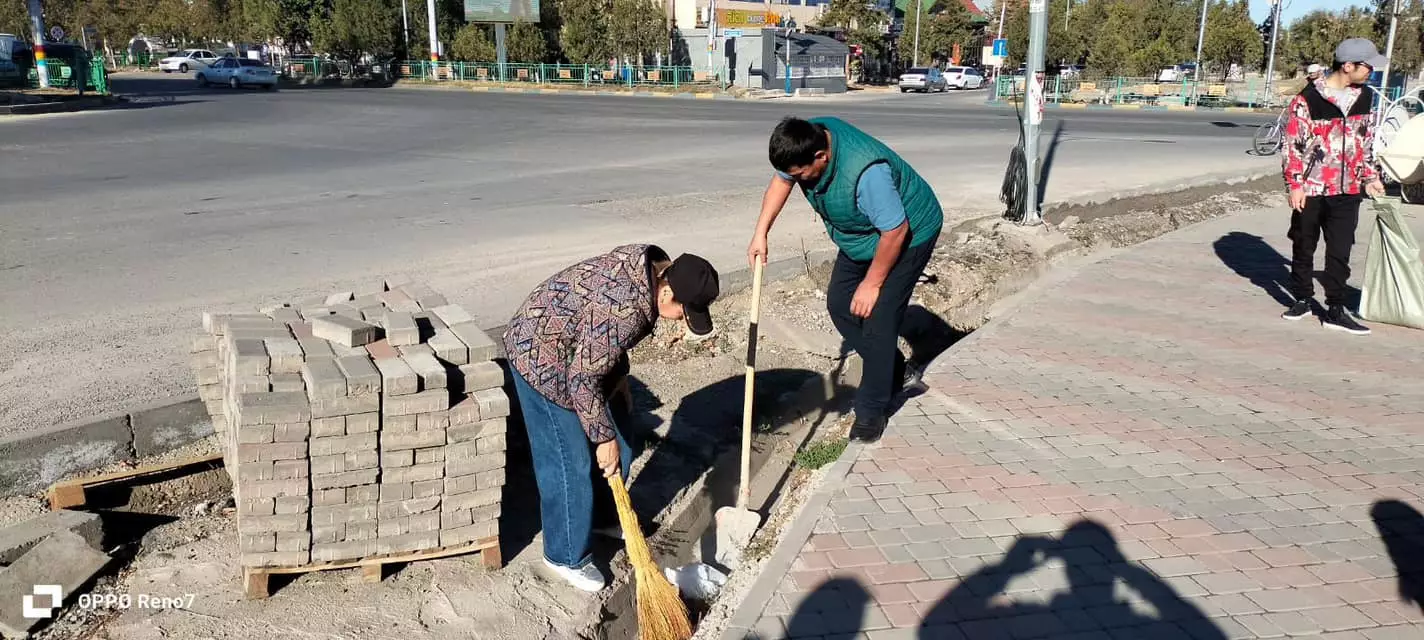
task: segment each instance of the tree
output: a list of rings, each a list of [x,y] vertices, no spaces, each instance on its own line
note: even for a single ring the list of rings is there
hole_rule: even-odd
[[[612,53],[637,63],[642,63],[645,57],[656,52],[666,52],[667,36],[665,31],[666,17],[664,6],[655,0],[612,0],[609,30],[609,45]]]
[[[27,7],[24,0],[0,0],[0,32],[10,33],[23,37],[28,41],[30,32]]]
[[[1203,46],[1203,67],[1214,67],[1224,78],[1232,64],[1245,65],[1248,61],[1253,63],[1261,59],[1263,49],[1261,39],[1249,12],[1249,6],[1246,0],[1218,0],[1210,6]]]
[[[848,44],[861,46],[867,58],[881,60],[887,51],[885,39],[880,27],[888,20],[888,16],[872,8],[869,3],[859,0],[833,0],[829,8],[818,20],[817,24],[824,27],[838,27],[846,30],[846,40]]]
[[[974,42],[974,30],[968,10],[957,0],[953,0],[947,4],[926,5],[919,36],[919,62],[930,65],[933,61],[950,59],[955,43],[966,49]],[[899,39],[898,46],[901,59],[913,62],[915,57],[915,47],[914,26],[916,19],[913,15],[906,18],[905,32]]]
[[[383,0],[332,0],[330,11],[325,20],[318,21],[318,26],[313,30],[317,48],[354,64],[358,62],[364,53],[384,58],[395,52],[400,28],[398,12]]]
[[[1421,0],[1403,0],[1399,3],[1400,12],[1396,29],[1396,38],[1394,48],[1391,54],[1391,72],[1409,75],[1417,74],[1424,60],[1421,54],[1421,40],[1424,40],[1424,30],[1421,26]],[[1387,42],[1395,0],[1376,0],[1373,30],[1375,40],[1382,49]]]
[[[548,52],[543,32],[535,24],[521,20],[515,23],[509,31],[506,38],[506,50],[508,61],[524,63],[543,63]]]
[[[1108,19],[1093,42],[1089,62],[1092,68],[1107,75],[1118,75],[1130,71],[1129,58],[1133,53],[1134,43],[1129,37],[1135,17],[1132,8],[1126,3],[1114,4],[1108,11]]]
[[[451,54],[454,59],[466,62],[487,63],[497,61],[497,52],[495,46],[490,40],[486,33],[484,25],[468,24],[456,32],[451,48]]]
[[[577,64],[606,64],[610,54],[605,0],[559,0],[559,7],[562,26],[560,39],[564,56],[571,62]]]

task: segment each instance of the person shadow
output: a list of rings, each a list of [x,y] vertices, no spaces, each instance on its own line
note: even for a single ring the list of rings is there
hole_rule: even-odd
[[[1174,589],[1151,572],[1125,558],[1110,531],[1100,523],[1085,519],[1072,524],[1060,537],[1020,536],[999,562],[987,565],[963,579],[926,612],[916,633],[919,640],[942,640],[946,638],[1095,638],[1146,637],[1172,633],[1200,640],[1226,640],[1227,636],[1201,609],[1182,598]],[[787,620],[784,634],[766,635],[765,629],[751,636],[764,640],[814,638],[845,640],[863,637],[867,605],[873,598],[857,580],[832,577],[806,596]],[[1068,589],[1036,601],[1011,598],[1006,592],[1015,577],[1026,577],[1055,558],[1063,562]],[[1118,582],[1139,595],[1146,607],[1119,598]],[[1125,629],[1142,633],[1134,636],[1121,635]]]
[[[1219,259],[1236,273],[1262,289],[1283,306],[1290,307],[1294,302],[1294,296],[1289,292],[1290,272],[1290,261],[1259,236],[1234,230],[1212,243],[1214,250]]]
[[[1412,506],[1397,500],[1382,500],[1375,503],[1370,511],[1372,519],[1396,569],[1400,600],[1424,610],[1424,516]]]
[[[955,625],[968,637],[1055,637],[1073,633],[1100,634],[1106,639],[1110,635],[1101,629],[1145,628],[1161,621],[1175,624],[1193,638],[1201,640],[1226,640],[1226,636],[1201,610],[1178,595],[1175,590],[1151,572],[1124,558],[1111,532],[1101,523],[1085,519],[1072,524],[1059,539],[1037,536],[1020,536],[998,564],[987,566],[966,577],[925,616],[919,635],[921,640],[941,638],[945,627]],[[1046,603],[1006,601],[1000,596],[1013,578],[1032,572],[1054,557],[1064,561],[1069,590],[1053,595]],[[1155,613],[1155,617],[1117,596],[1118,581],[1137,593]]]

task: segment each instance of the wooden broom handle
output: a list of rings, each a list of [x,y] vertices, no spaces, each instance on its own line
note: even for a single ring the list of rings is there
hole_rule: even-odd
[[[754,402],[754,388],[756,355],[761,292],[764,265],[761,259],[754,261],[752,291],[750,305],[747,355],[746,360],[740,468],[740,481],[737,505],[739,509],[746,510],[750,497],[750,459]]]

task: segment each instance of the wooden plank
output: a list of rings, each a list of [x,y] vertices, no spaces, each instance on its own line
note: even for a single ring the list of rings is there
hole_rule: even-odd
[[[132,469],[94,476],[67,480],[52,484],[48,492],[51,511],[85,505],[84,490],[90,487],[127,481],[148,476],[160,474],[192,466],[216,463],[221,464],[223,460],[221,453],[211,453],[170,462],[139,466]]]
[[[383,578],[385,565],[398,564],[482,552],[482,565],[491,571],[501,568],[501,558],[498,536],[482,539],[470,544],[410,553],[375,556],[352,561],[333,562],[293,567],[247,567],[243,569],[245,598],[250,599],[260,599],[270,596],[268,579],[271,575],[288,574],[301,574],[322,571],[358,568],[362,570],[362,582],[380,582]]]

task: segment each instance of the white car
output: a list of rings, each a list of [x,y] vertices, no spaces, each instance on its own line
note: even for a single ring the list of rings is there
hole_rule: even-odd
[[[944,76],[939,69],[934,67],[924,68],[909,68],[900,78],[898,85],[902,93],[913,90],[927,93],[946,91],[948,87]]]
[[[959,89],[978,89],[983,86],[985,79],[978,69],[969,67],[949,67],[944,70],[944,76],[948,87]]]
[[[210,84],[224,84],[237,90],[243,86],[259,86],[269,90],[275,88],[278,82],[278,74],[269,66],[260,61],[246,58],[225,57],[211,64],[208,68],[198,71],[195,76],[199,86],[206,86]]]
[[[177,55],[162,59],[157,66],[165,73],[175,72],[186,73],[192,70],[206,68],[218,59],[212,52],[207,50],[190,49],[184,51]]]

